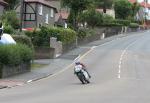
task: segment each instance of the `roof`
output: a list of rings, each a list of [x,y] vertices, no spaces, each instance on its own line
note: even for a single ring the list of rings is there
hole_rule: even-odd
[[[57,20],[61,17],[63,20],[67,20],[69,16],[69,13],[67,12],[60,12],[56,14],[55,17],[55,21],[59,21]]]
[[[150,8],[150,4],[149,3],[141,2],[140,5],[147,8]]]
[[[4,5],[8,5],[8,3],[2,0],[0,0],[0,4]]]
[[[34,3],[39,3],[47,6],[52,8],[56,9],[56,7],[52,6],[50,2],[50,0],[25,0],[25,2]]]
[[[131,3],[134,3],[138,1],[136,0],[127,0]]]
[[[144,2],[138,3],[143,7],[150,8],[150,4],[143,1]],[[138,1],[136,0],[127,0],[131,3],[136,3]]]

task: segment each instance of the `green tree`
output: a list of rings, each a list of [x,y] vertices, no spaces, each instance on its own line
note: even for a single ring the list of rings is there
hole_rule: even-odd
[[[9,10],[14,9],[15,5],[18,3],[19,3],[20,0],[3,0],[9,4],[8,8]]]
[[[93,28],[96,26],[100,25],[101,23],[102,25],[103,19],[103,15],[94,9],[91,9],[86,11],[81,15],[79,20],[82,22],[87,22],[87,24]]]
[[[136,1],[133,5],[132,3],[132,16],[134,17],[136,15],[140,8],[140,6]]]
[[[127,19],[133,14],[132,9],[132,4],[127,0],[116,0],[114,3],[115,15],[117,19]]]
[[[90,8],[88,7],[92,4],[92,0],[62,0],[62,5],[66,6],[70,8],[70,17],[71,15],[70,19],[70,23],[74,25],[75,29],[77,26],[77,19],[79,15],[84,11],[82,10],[86,10],[88,8]]]
[[[20,25],[20,21],[19,20],[17,17],[17,15],[15,11],[8,11],[4,13],[1,17],[2,21],[4,25],[4,26],[8,26],[9,25],[14,29],[19,29]]]
[[[115,0],[95,0],[95,6],[101,8],[103,8],[103,10],[105,13],[107,8],[112,8],[113,2]]]

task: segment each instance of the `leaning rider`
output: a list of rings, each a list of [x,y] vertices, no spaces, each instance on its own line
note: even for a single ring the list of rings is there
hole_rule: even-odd
[[[80,66],[84,72],[85,71],[88,75],[90,79],[91,77],[89,73],[86,68],[86,67],[83,63],[79,62],[77,62],[76,61],[75,66]]]

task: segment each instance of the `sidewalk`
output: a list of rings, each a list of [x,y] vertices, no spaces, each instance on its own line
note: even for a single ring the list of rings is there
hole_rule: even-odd
[[[74,60],[80,55],[82,55],[89,50],[90,50],[90,47],[85,47],[87,48],[81,47],[79,47],[75,49],[68,52],[69,53],[64,54],[61,56],[55,59],[46,59],[34,60],[34,63],[39,64],[44,64],[46,65],[41,68],[35,68],[31,70],[31,72],[26,73],[17,75],[15,76],[10,77],[2,79],[0,79],[0,89],[6,88],[10,88],[18,86],[21,86],[27,83],[29,83],[40,79],[45,78],[56,73],[57,72],[63,69],[72,63],[73,63]]]
[[[57,72],[63,69],[69,65],[74,62],[74,61],[77,57],[82,55],[91,49],[92,47],[100,45],[113,40],[119,38],[129,35],[130,34],[122,34],[114,36],[113,36],[105,39],[92,42],[85,45],[80,46],[70,51],[55,59],[46,59],[38,60],[34,60],[34,63],[41,64],[45,64],[47,65],[42,68],[37,68],[30,70],[32,71],[27,73],[21,74],[7,78],[3,79],[0,79],[0,89],[6,88],[10,88],[12,87],[24,85],[24,84],[32,82],[40,79],[45,78],[56,73]]]

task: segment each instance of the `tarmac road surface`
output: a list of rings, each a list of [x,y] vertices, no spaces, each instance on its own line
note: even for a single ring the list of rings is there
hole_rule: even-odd
[[[25,85],[16,88],[8,89],[4,89],[0,90],[0,103],[150,103],[150,36],[148,31],[143,33],[139,33],[122,38],[119,38],[112,41],[96,47],[87,52],[86,54],[81,57],[81,61],[87,65],[88,69],[92,76],[91,83],[87,85],[82,85],[75,75],[73,73],[73,66],[71,65],[59,72],[47,78]]]

